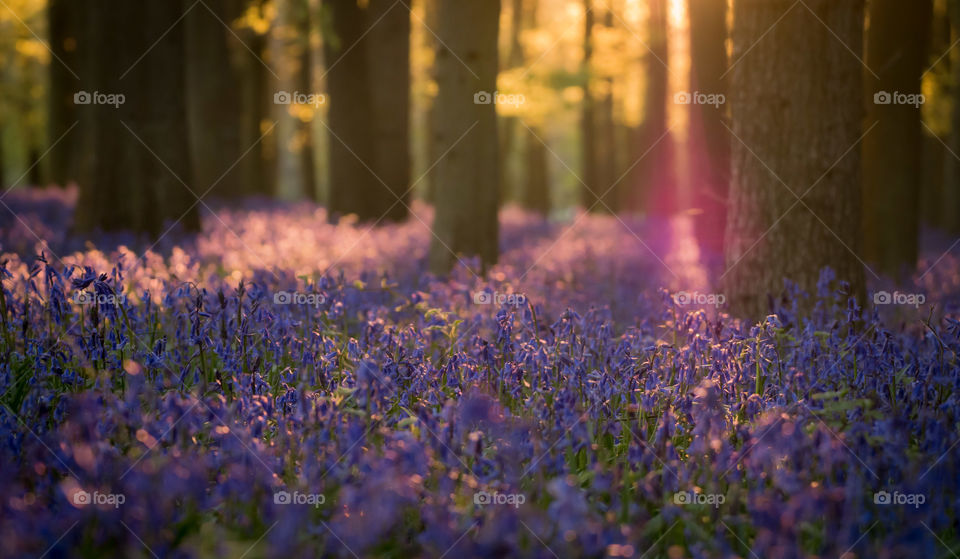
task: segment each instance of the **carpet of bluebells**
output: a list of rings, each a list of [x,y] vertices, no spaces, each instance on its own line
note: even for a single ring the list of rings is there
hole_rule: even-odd
[[[372,228],[345,220],[330,225],[322,207],[261,203],[216,207],[199,235],[168,234],[157,244],[125,234],[104,234],[79,242],[70,231],[74,191],[33,191],[8,194],[0,221],[0,546],[1,557],[671,557],[949,557],[960,548],[960,378],[958,374],[960,261],[945,251],[952,241],[928,235],[922,271],[901,291],[872,278],[871,290],[890,290],[895,304],[858,308],[825,270],[818,293],[802,294],[788,284],[766,319],[755,324],[728,317],[710,283],[719,270],[693,248],[689,224],[576,214],[548,221],[507,209],[502,216],[502,262],[480,278],[464,265],[443,279],[426,272],[431,209],[417,205],[409,223]]]

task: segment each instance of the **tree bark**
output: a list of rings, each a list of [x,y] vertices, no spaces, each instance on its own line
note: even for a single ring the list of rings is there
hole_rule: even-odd
[[[80,86],[77,54],[79,35],[78,27],[82,20],[83,0],[51,0],[47,8],[50,42],[50,46],[53,56],[49,63],[50,88],[49,92],[48,135],[50,143],[62,138],[48,155],[50,163],[50,177],[53,183],[63,186],[78,180],[79,164],[82,143],[79,131],[70,129],[77,121],[78,115],[73,96]]]
[[[860,155],[856,147],[861,133],[862,103],[862,67],[855,54],[862,50],[863,0],[816,0],[802,5],[786,0],[737,0],[734,5],[733,59],[738,61],[731,73],[731,98],[732,130],[739,140],[733,143],[729,222],[726,237],[725,293],[734,313],[758,319],[771,310],[769,300],[782,292],[784,277],[792,280],[809,293],[815,293],[821,268],[828,267],[851,286],[852,294],[863,300],[865,274],[856,253],[861,250],[860,204],[861,198]]]
[[[185,43],[183,28],[175,24],[186,8],[180,2],[151,2],[142,6],[120,0],[91,0],[85,23],[89,46],[85,53],[85,75],[91,76],[86,92],[110,95],[123,94],[125,103],[112,105],[98,102],[82,105],[79,112],[84,125],[89,126],[89,182],[82,186],[76,214],[77,227],[82,230],[102,229],[107,230],[130,229],[156,235],[162,233],[167,222],[175,222],[188,230],[200,230],[200,221],[194,195],[181,181],[189,184],[191,173],[187,136],[184,61]],[[163,41],[155,40],[165,33]]]
[[[591,84],[593,76],[592,63],[594,47],[593,42],[593,29],[595,21],[594,7],[591,0],[583,0],[585,12],[584,19],[584,32],[582,69],[583,93],[581,116],[581,174],[583,183],[581,193],[581,201],[586,211],[597,211],[599,204],[599,173],[595,147],[597,142],[596,117],[596,102],[593,96]]]
[[[376,199],[377,203],[370,218],[397,222],[408,218],[409,191],[411,179],[410,109],[411,76],[410,71],[410,13],[403,4],[398,4],[393,0],[370,0],[367,12],[367,25],[370,31],[364,40],[368,42],[367,54],[370,74],[369,83],[372,87],[370,99],[372,104],[374,151],[373,168],[386,187],[378,181],[379,195]]]
[[[720,254],[723,248],[730,161],[730,134],[724,125],[726,105],[697,104],[691,106],[690,142],[692,167],[694,171],[694,202],[699,212],[695,219],[695,230],[701,248],[713,254]],[[728,65],[726,44],[727,34],[727,0],[689,0],[691,55],[691,90],[701,93],[727,96],[727,90],[724,78]]]
[[[872,128],[863,139],[863,161],[864,255],[867,260],[878,265],[881,272],[893,277],[899,277],[915,269],[918,253],[919,204],[923,138],[920,104],[901,104],[907,94],[919,100],[922,75],[926,67],[928,40],[932,16],[932,0],[919,0],[907,4],[894,0],[871,0],[865,64],[877,74],[864,73],[867,114],[865,125]]]
[[[438,15],[438,33],[440,40],[437,53],[438,73],[437,121],[435,131],[438,148],[448,153],[438,164],[434,237],[430,252],[430,267],[436,273],[444,273],[450,270],[459,256],[479,257],[484,266],[495,264],[498,254],[498,153],[496,109],[494,103],[482,103],[474,96],[481,92],[493,92],[496,88],[498,66],[497,47],[500,0],[489,0],[480,2],[441,2]],[[464,139],[454,144],[466,132]]]
[[[950,233],[960,233],[960,161],[948,154],[942,200],[942,219],[943,227]],[[952,153],[960,155],[960,50],[953,48],[950,55],[953,107],[951,115],[949,145]],[[949,0],[948,5],[949,16],[953,30],[953,40],[960,39],[960,0]]]
[[[310,182],[313,175],[312,142],[311,126],[302,113],[316,108],[307,103],[313,93],[309,87],[309,80],[304,81],[304,76],[309,76],[309,22],[308,3],[304,0],[276,0],[276,18],[270,37],[269,45],[271,63],[277,75],[275,99],[276,137],[276,196],[286,200],[297,200],[305,198],[315,198],[315,184]],[[299,104],[297,100],[303,100],[305,104]]]
[[[237,93],[242,90],[238,69],[234,65],[231,49],[234,36],[223,24],[229,25],[240,13],[242,6],[235,0],[212,0],[193,7],[185,19],[187,42],[186,70],[190,150],[193,162],[193,181],[200,195],[209,190],[211,196],[238,197],[253,189],[242,184],[246,178],[240,166],[235,164],[247,147],[240,144],[240,119],[242,98]]]
[[[667,64],[669,60],[668,29],[668,9],[666,0],[651,0],[647,26],[647,40],[649,48],[645,58],[646,88],[644,95],[644,111],[643,120],[635,135],[631,151],[635,158],[644,157],[634,168],[630,178],[631,192],[625,193],[631,210],[661,215],[672,213],[675,205],[675,188],[673,173],[673,152],[671,139],[667,137],[667,97],[669,86],[669,78]]]

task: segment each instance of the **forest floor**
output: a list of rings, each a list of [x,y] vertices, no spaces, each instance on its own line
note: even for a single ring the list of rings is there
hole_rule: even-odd
[[[69,191],[13,192],[3,200],[19,217],[0,220],[0,519],[2,556],[242,557],[854,557],[950,556],[960,543],[960,382],[957,353],[960,348],[960,260],[948,252],[951,241],[929,234],[919,272],[908,289],[872,278],[871,291],[890,292],[894,304],[854,309],[833,290],[828,273],[808,312],[792,291],[761,324],[742,323],[723,313],[719,260],[698,253],[690,222],[579,215],[549,222],[512,209],[502,212],[502,261],[481,278],[462,265],[445,279],[426,272],[431,209],[417,204],[408,223],[373,228],[344,221],[330,225],[324,210],[307,204],[216,207],[199,235],[172,233],[155,244],[127,235],[101,235],[92,243],[77,241],[68,230],[75,195]]]

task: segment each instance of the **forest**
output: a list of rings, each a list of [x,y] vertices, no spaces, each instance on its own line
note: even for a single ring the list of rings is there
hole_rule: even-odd
[[[0,557],[7,558],[670,558],[950,558],[960,549],[960,0],[0,0]]]

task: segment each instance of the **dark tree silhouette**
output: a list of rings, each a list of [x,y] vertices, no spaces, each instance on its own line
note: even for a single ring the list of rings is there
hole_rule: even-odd
[[[868,71],[864,77],[866,81],[865,93],[867,110],[866,126],[871,127],[863,140],[863,198],[865,238],[864,256],[886,274],[895,277],[914,270],[918,253],[918,227],[923,136],[919,99],[922,75],[926,67],[928,40],[932,16],[932,0],[918,0],[908,4],[895,0],[871,0],[869,7],[869,28],[867,37],[866,64],[876,75]],[[908,104],[912,99],[917,99],[917,104]]]

